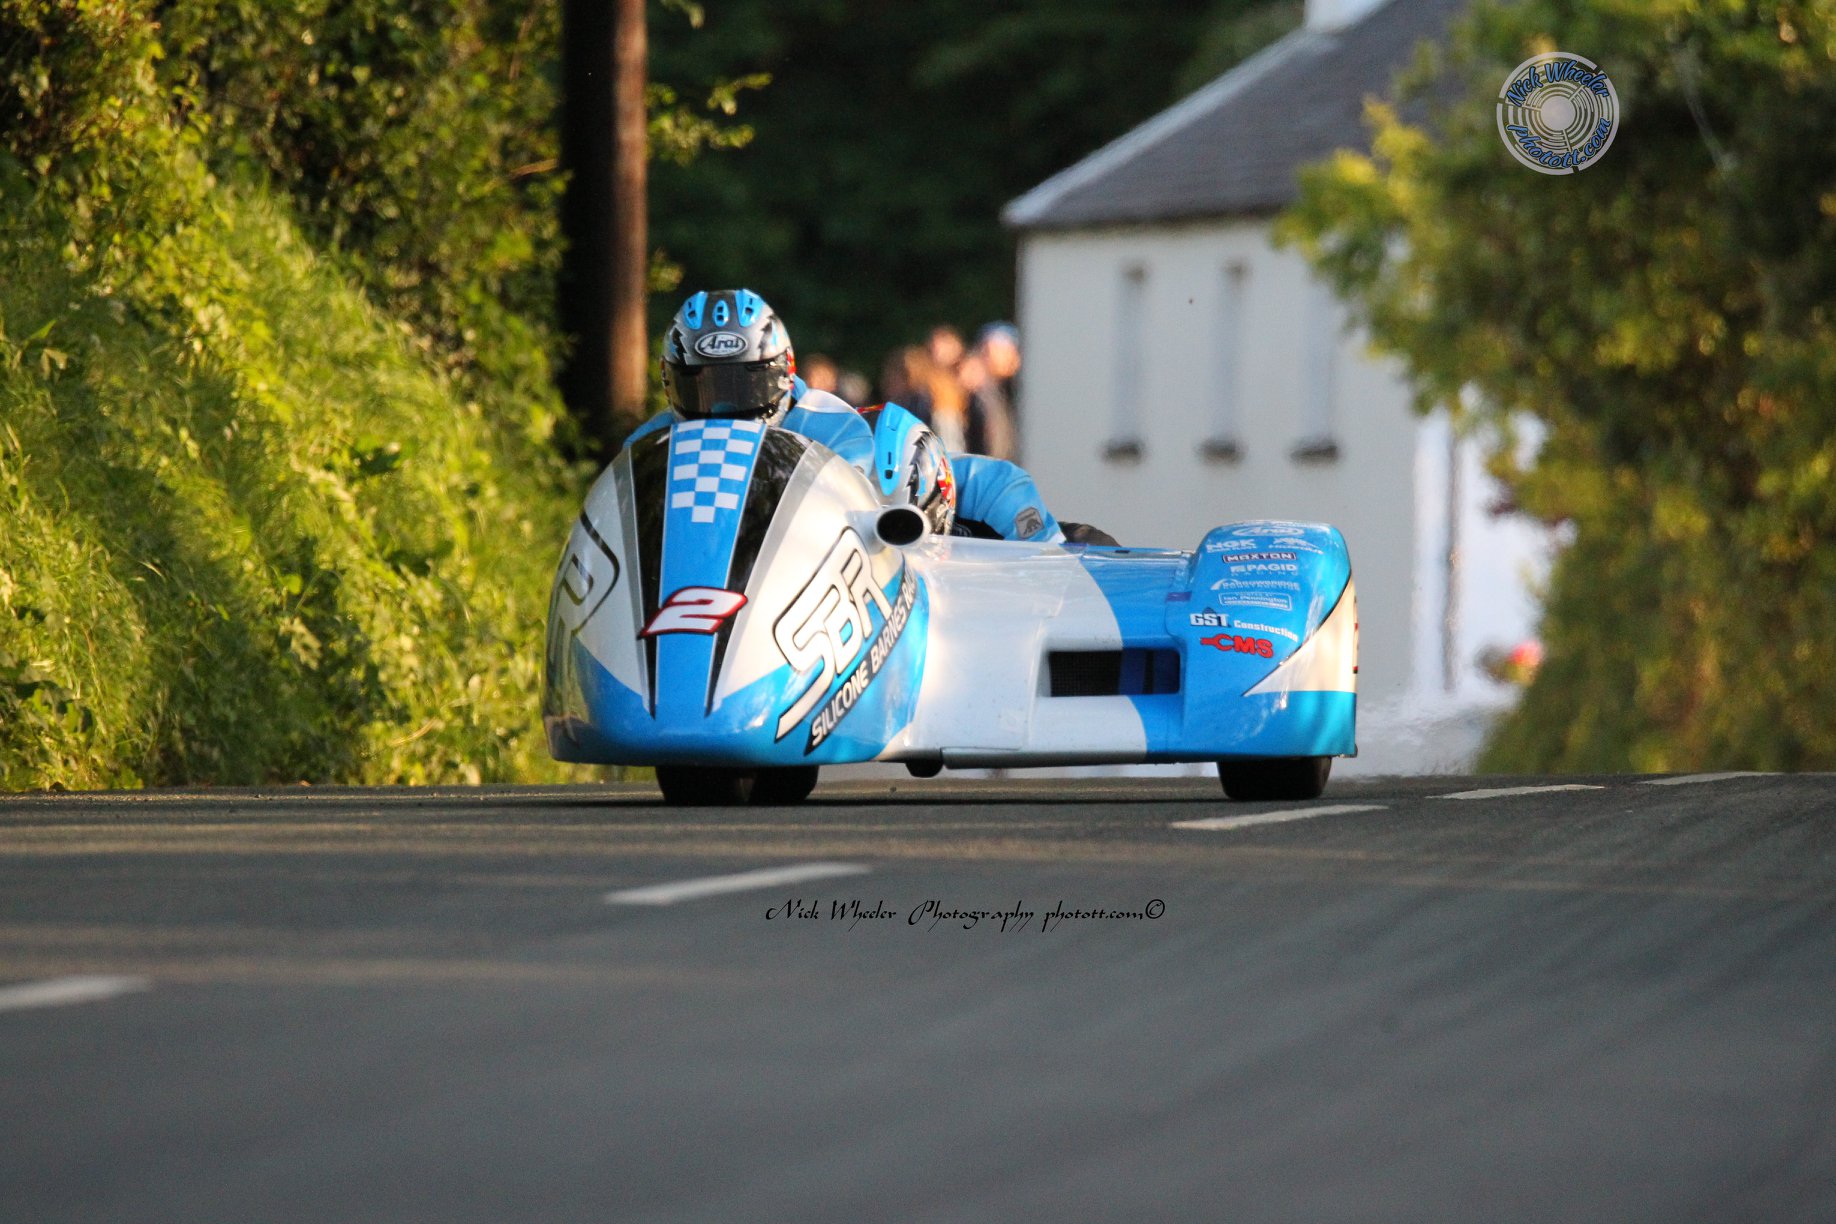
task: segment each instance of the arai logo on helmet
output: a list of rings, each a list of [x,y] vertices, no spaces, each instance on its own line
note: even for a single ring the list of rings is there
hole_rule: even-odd
[[[706,334],[696,340],[693,346],[695,352],[703,356],[713,358],[722,358],[734,356],[744,351],[748,345],[744,335],[729,331],[714,331]]]

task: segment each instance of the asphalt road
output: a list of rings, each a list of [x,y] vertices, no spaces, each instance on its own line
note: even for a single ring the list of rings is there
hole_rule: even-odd
[[[1206,781],[827,784],[795,810],[666,810],[638,789],[197,792],[0,798],[0,1222],[944,1220],[1830,1221],[1836,1209],[1836,776],[1555,779],[1573,788],[1461,796],[1551,780],[1434,778],[1337,784],[1313,805],[1230,804]],[[725,876],[788,869],[801,880],[742,891]],[[1179,823],[1272,814],[1302,819],[1195,829]]]

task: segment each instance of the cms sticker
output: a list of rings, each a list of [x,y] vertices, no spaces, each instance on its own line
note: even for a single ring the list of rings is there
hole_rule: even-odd
[[[1266,658],[1272,658],[1274,652],[1272,640],[1263,638],[1238,636],[1225,633],[1221,633],[1213,636],[1200,639],[1202,645],[1213,647],[1225,653],[1241,653]]]
[[[724,358],[734,356],[744,351],[748,345],[744,336],[738,333],[727,331],[715,331],[706,334],[697,339],[693,346],[695,352],[703,356],[714,358]]]

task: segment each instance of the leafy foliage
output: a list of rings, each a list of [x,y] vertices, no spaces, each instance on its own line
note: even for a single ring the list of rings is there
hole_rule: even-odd
[[[162,76],[209,131],[212,162],[220,168],[255,166],[294,201],[300,220],[317,243],[343,252],[371,296],[386,311],[413,324],[427,352],[463,376],[484,365],[476,390],[504,389],[485,403],[507,425],[545,434],[555,423],[548,379],[553,347],[553,281],[559,263],[555,56],[560,6],[488,0],[417,0],[354,4],[315,0],[278,6],[254,0],[173,0],[162,6]]]
[[[968,327],[1012,312],[1014,252],[997,218],[1006,202],[1126,131],[1299,20],[1294,0],[1195,0],[1148,6],[1112,0],[1026,0],[995,7],[969,0],[886,5],[827,0],[725,0],[707,5],[700,30],[666,14],[651,21],[653,76],[690,97],[710,83],[769,73],[770,87],[746,97],[743,114],[756,136],[731,155],[653,167],[651,219],[656,240],[681,266],[690,286],[749,284],[787,313],[800,352],[827,351],[871,372],[889,347],[912,342],[939,320]],[[661,296],[653,302],[653,330],[661,327],[677,303]]]
[[[0,787],[307,780],[417,781],[552,776],[533,716],[548,540],[568,515],[567,477],[530,416],[514,431],[499,428],[510,397],[482,371],[542,365],[541,347],[525,343],[498,365],[481,355],[460,378],[419,328],[388,319],[358,289],[349,265],[316,252],[288,206],[210,145],[213,116],[170,71],[148,5],[104,0],[70,4],[0,0],[0,106],[9,107],[0,175]]]
[[[1470,388],[1474,414],[1507,429],[1515,413],[1540,419],[1548,435],[1535,461],[1519,468],[1504,449],[1494,463],[1524,510],[1574,532],[1551,577],[1544,620],[1545,663],[1522,703],[1495,735],[1485,762],[1504,769],[1808,768],[1836,763],[1836,601],[1836,499],[1830,477],[1836,456],[1836,13],[1824,3],[1712,4],[1694,0],[1530,0],[1479,4],[1441,60],[1422,67],[1461,91],[1433,135],[1376,109],[1374,157],[1343,155],[1313,174],[1284,228],[1357,303],[1379,344],[1404,358],[1426,402],[1458,402]],[[1579,174],[1554,179],[1520,167],[1498,141],[1492,105],[1500,81],[1526,56],[1558,48],[1590,55],[1611,75],[1622,103],[1624,130],[1605,158]]]

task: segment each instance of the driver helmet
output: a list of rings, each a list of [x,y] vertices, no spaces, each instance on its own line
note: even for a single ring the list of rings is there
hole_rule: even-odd
[[[669,405],[679,419],[738,418],[775,422],[790,408],[793,395],[794,356],[786,328],[764,299],[745,288],[696,293],[686,300],[673,319],[664,338],[662,357],[662,386]]]
[[[911,505],[924,515],[932,533],[950,535],[956,517],[957,489],[952,465],[941,438],[919,418],[897,404],[888,404],[861,412],[874,430],[874,473],[885,505]]]

